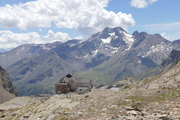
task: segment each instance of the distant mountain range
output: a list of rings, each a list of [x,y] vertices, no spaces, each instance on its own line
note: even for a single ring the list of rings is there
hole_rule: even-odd
[[[95,86],[104,82],[108,83],[112,83],[123,78],[141,74],[144,71],[148,69],[153,69],[159,65],[160,65],[163,60],[165,60],[173,49],[180,50],[180,40],[173,41],[169,41],[164,38],[158,34],[149,34],[145,32],[140,32],[136,31],[132,34],[129,34],[124,30],[120,27],[114,28],[110,28],[106,27],[102,32],[97,33],[86,39],[81,41],[79,40],[71,40],[64,43],[56,42],[51,44],[39,45],[32,44],[28,45],[22,45],[9,51],[0,54],[0,64],[6,69],[10,76],[12,81],[17,88],[19,92],[20,96],[25,95],[29,95],[41,93],[45,93],[54,94],[54,84],[58,82],[59,79],[63,77],[68,73],[74,72],[83,77],[87,77],[92,79]]]
[[[8,51],[10,49],[0,49],[0,53],[2,53]]]

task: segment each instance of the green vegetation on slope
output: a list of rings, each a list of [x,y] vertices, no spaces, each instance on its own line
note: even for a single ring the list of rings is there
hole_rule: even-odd
[[[55,84],[59,82],[59,80],[54,80],[56,81],[47,81],[39,82],[35,84],[29,84],[29,83],[22,81],[24,82],[16,82],[15,85],[18,89],[18,93],[19,91],[20,96],[24,96],[24,95],[26,96],[38,94],[51,94],[51,95],[55,93]],[[27,85],[28,84],[30,85]]]

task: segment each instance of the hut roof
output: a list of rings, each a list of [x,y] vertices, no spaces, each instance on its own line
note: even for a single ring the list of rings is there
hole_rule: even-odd
[[[90,81],[90,79],[85,79],[81,77],[80,77],[77,75],[73,73],[69,74],[68,74],[60,80],[60,83],[68,83],[70,80],[74,80],[75,82],[82,83],[89,83]]]
[[[68,85],[68,83],[56,83],[58,84],[54,84],[57,85]]]

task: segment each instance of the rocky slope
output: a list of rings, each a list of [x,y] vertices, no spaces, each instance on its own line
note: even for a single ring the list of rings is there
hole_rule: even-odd
[[[51,96],[43,95],[39,95],[26,97],[22,97],[16,98],[0,105],[0,118],[3,120],[11,119],[12,120],[21,119],[26,120],[30,120],[34,119],[39,120],[44,119],[48,120],[71,119],[77,120],[82,119],[95,120],[93,119],[105,120],[103,119],[122,120],[126,119],[130,120],[147,119],[147,120],[152,119],[179,119],[180,117],[179,111],[180,105],[180,92],[176,90],[177,91],[169,90],[170,91],[161,90],[158,93],[157,90],[138,90],[132,89],[134,90],[127,89],[123,91],[103,90],[104,89],[98,90],[94,89],[91,93],[87,93],[83,95],[70,94],[66,95],[55,95]]]
[[[2,120],[11,119],[13,120],[20,119],[30,120],[35,119],[39,120],[44,119],[50,120],[69,119],[73,119],[77,120],[82,119],[87,119],[92,120],[97,119],[102,120],[106,119],[119,120],[129,119],[128,120],[148,119],[176,120],[180,119],[180,71],[180,61],[178,60],[173,68],[162,74],[154,77],[150,77],[143,80],[135,82],[130,81],[130,84],[126,88],[117,90],[101,89],[93,89],[92,92],[78,95],[73,93],[70,93],[66,95],[51,95],[53,96],[43,94],[35,95],[34,96],[20,97],[13,99],[0,105],[0,117]]]
[[[172,51],[169,55],[160,65],[153,69],[149,70],[147,70],[141,73],[140,75],[134,76],[134,79],[139,80],[141,80],[147,77],[150,77],[158,75],[172,68],[177,61],[177,60],[180,56],[180,51],[174,50],[172,50]]]
[[[145,78],[144,80],[140,81],[139,86],[137,87],[148,89],[174,89],[176,90],[180,88],[180,62],[178,62],[173,68],[163,73],[162,73],[159,75],[153,77]]]
[[[13,98],[15,98],[15,96],[18,96],[18,92],[17,90],[12,83],[6,71],[0,66],[0,101],[3,102],[9,100]]]
[[[13,85],[7,72],[0,66],[0,80],[2,81],[3,87],[5,90],[17,96],[18,96],[18,92],[15,86]]]
[[[16,96],[12,94],[7,91],[2,87],[3,85],[2,86],[2,82],[0,79],[0,103],[7,101],[16,97]]]

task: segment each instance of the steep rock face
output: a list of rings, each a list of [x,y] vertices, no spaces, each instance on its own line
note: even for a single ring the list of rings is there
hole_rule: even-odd
[[[0,66],[0,77],[1,83],[3,88],[10,93],[11,93],[17,96],[19,95],[17,89],[16,88],[12,83],[9,76],[5,70]]]
[[[173,68],[160,75],[144,79],[145,80],[140,81],[138,88],[139,86],[142,89],[174,89],[176,90],[180,88],[180,62],[178,62]]]

